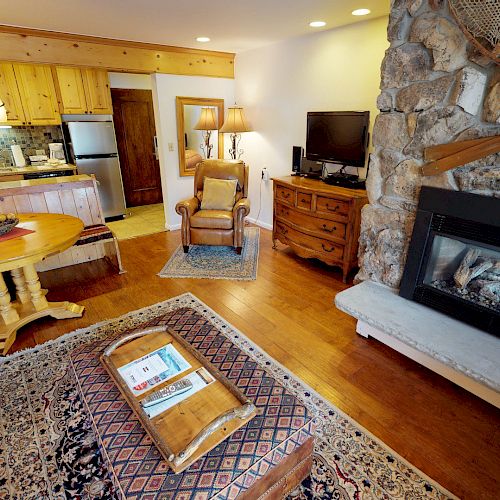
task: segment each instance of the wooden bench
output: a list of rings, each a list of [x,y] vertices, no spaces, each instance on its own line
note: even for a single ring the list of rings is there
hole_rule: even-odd
[[[50,256],[36,266],[37,271],[45,271],[104,258],[110,261],[120,274],[125,272],[122,267],[118,242],[111,230],[106,226],[99,196],[96,178],[92,175],[76,175],[73,176],[0,183],[0,213],[60,213],[74,216],[79,218],[83,221],[85,228],[76,244],[64,252]]]

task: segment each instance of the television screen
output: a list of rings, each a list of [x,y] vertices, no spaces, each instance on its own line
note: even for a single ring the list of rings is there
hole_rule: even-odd
[[[306,158],[311,160],[336,163],[356,167],[364,167],[368,140],[369,112],[350,112],[308,112],[307,119]]]

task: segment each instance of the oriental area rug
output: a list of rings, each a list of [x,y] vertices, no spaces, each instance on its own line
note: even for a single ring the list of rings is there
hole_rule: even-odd
[[[245,237],[241,255],[238,255],[233,247],[223,246],[191,245],[188,254],[183,252],[182,245],[178,247],[158,275],[163,278],[190,278],[213,279],[246,280],[256,280],[259,252],[259,239],[260,235],[259,228],[253,227],[245,227]]]
[[[92,498],[109,499],[120,498],[105,458],[100,451],[90,418],[81,399],[73,373],[69,366],[70,352],[84,345],[124,333],[129,330],[162,323],[179,332],[186,338],[218,339],[226,344],[231,354],[256,366],[298,399],[314,417],[316,426],[315,449],[311,476],[289,495],[289,499],[400,499],[421,498],[442,499],[455,497],[412,466],[315,392],[194,296],[189,293],[90,327],[76,331],[36,347],[0,359],[0,498],[22,499],[31,498],[43,499]],[[149,498],[176,498],[160,494]]]

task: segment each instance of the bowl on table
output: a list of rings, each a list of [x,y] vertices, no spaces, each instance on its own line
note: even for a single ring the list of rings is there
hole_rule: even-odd
[[[6,215],[0,214],[0,236],[1,236],[8,233],[19,223],[19,219],[13,214],[10,214]]]

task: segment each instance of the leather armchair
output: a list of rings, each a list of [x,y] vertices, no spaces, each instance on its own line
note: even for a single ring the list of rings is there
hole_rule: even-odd
[[[182,216],[181,232],[183,249],[186,254],[191,244],[200,245],[216,245],[233,246],[238,254],[241,254],[244,237],[244,220],[250,211],[250,204],[248,198],[248,167],[241,160],[204,160],[196,166],[194,181],[194,197],[181,201],[176,206],[176,212]],[[221,179],[234,179],[238,180],[235,202],[232,211],[214,210],[201,210],[200,208],[203,197],[203,185],[205,177]]]

